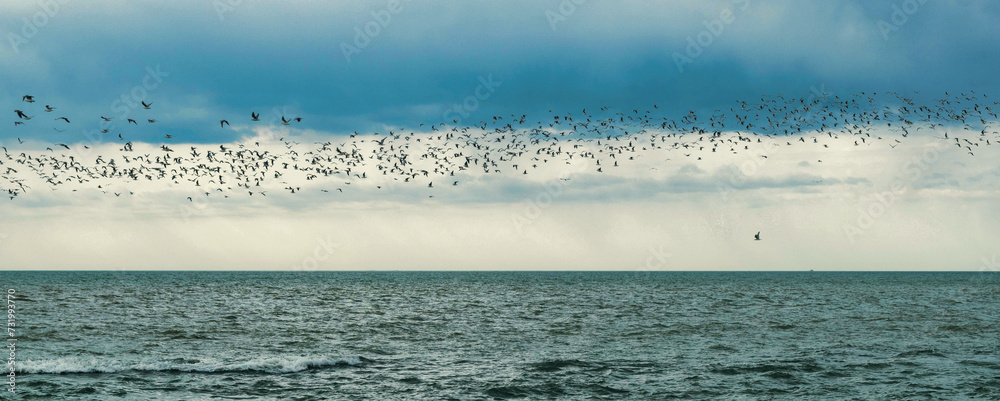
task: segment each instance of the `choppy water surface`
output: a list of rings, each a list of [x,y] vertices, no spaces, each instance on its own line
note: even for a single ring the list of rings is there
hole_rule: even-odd
[[[0,272],[0,285],[15,289],[24,301],[18,304],[18,397],[25,399],[273,399],[277,400],[390,399],[999,399],[1000,391],[1000,278],[990,273],[434,273],[242,273]]]

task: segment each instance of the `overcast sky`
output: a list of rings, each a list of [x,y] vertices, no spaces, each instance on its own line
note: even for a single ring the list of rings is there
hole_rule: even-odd
[[[506,114],[537,116],[609,107],[611,112],[658,106],[661,114],[680,116],[691,110],[707,113],[768,95],[807,97],[819,91],[845,96],[861,92],[904,92],[927,103],[947,91],[999,94],[996,68],[1000,63],[1000,3],[982,0],[892,1],[771,1],[749,0],[633,2],[579,1],[316,1],[284,2],[210,0],[161,2],[52,0],[48,2],[0,0],[0,143],[11,149],[20,137],[39,150],[49,143],[87,144],[99,149],[122,133],[132,141],[158,143],[166,133],[189,145],[240,142],[270,134],[247,124],[251,111],[272,122],[280,115],[304,117],[287,136],[338,140],[353,132],[400,130],[426,132],[426,126],[459,118],[464,125]],[[843,227],[858,218],[857,205],[900,170],[907,157],[918,157],[936,145],[929,130],[925,136],[902,149],[867,154],[846,146],[826,157],[842,169],[800,163],[815,156],[804,150],[789,151],[730,196],[721,196],[716,184],[745,159],[717,160],[708,166],[674,161],[662,166],[643,164],[610,177],[581,173],[526,226],[517,221],[558,179],[557,171],[537,182],[506,178],[455,189],[431,202],[421,196],[352,195],[351,202],[289,197],[184,205],[186,195],[156,188],[125,201],[86,193],[57,193],[41,187],[13,201],[0,201],[0,268],[334,269],[765,269],[978,270],[999,251],[998,158],[944,154],[874,226],[852,240]],[[14,128],[14,109],[37,110],[46,103],[74,122],[64,127],[52,121]],[[102,136],[100,115],[156,120],[156,124],[126,125],[116,121]],[[134,104],[136,98],[154,103],[150,111]],[[37,104],[21,103],[23,94],[36,96]],[[751,241],[755,232],[764,231],[765,242]],[[233,126],[220,129],[218,120],[227,118]],[[668,171],[650,178],[650,167]]]
[[[391,13],[388,1],[307,1],[291,3],[244,0],[231,7],[226,0],[157,2],[52,0],[51,14],[35,1],[0,1],[0,83],[0,104],[13,111],[24,94],[33,94],[74,120],[77,136],[87,123],[96,128],[99,115],[115,114],[113,102],[142,84],[151,66],[167,74],[148,95],[159,115],[159,131],[170,130],[193,142],[231,141],[241,135],[237,131],[207,130],[219,120],[247,118],[252,111],[282,110],[305,117],[306,127],[337,133],[441,122],[445,110],[474,93],[481,75],[502,83],[469,119],[476,120],[499,114],[536,114],[549,110],[569,111],[607,106],[623,111],[655,104],[672,111],[710,110],[764,94],[809,95],[811,86],[842,94],[864,91],[996,91],[995,66],[1000,63],[1000,3],[968,0],[917,2],[894,18],[908,1],[847,1],[821,2],[740,0],[645,2],[552,1],[452,2],[400,1]],[[731,16],[715,36],[710,27],[727,11]],[[698,54],[679,71],[674,54],[687,55]],[[689,37],[697,42],[701,33],[710,46],[689,49]],[[135,127],[130,134],[153,139],[157,133]],[[73,141],[64,135],[41,131],[32,135]],[[0,118],[7,127],[17,117],[8,110]],[[356,32],[377,33],[367,40]],[[15,135],[5,128],[0,137]]]

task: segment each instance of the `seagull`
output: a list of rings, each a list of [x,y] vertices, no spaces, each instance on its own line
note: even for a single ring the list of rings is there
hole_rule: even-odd
[[[15,113],[17,113],[18,117],[24,119],[30,119],[27,115],[22,112],[24,111],[18,110],[14,110]]]
[[[193,186],[204,187],[217,184],[205,190],[218,191],[229,199],[236,187],[249,188],[262,199],[271,188],[267,179],[303,174],[307,180],[321,180],[325,177],[347,177],[368,178],[363,171],[371,167],[391,182],[418,184],[417,177],[451,176],[452,186],[457,189],[456,179],[461,171],[482,167],[484,173],[504,173],[506,168],[519,175],[530,174],[525,167],[540,168],[541,164],[551,162],[571,164],[571,160],[589,160],[600,174],[604,167],[624,167],[643,156],[639,151],[662,149],[672,153],[660,158],[669,161],[678,155],[702,160],[717,151],[724,154],[727,146],[734,155],[740,145],[749,150],[742,142],[756,142],[760,145],[761,139],[779,135],[760,133],[756,126],[770,123],[772,130],[790,135],[811,130],[810,124],[816,124],[818,132],[812,139],[817,149],[830,149],[860,139],[857,143],[867,145],[867,139],[882,140],[882,136],[871,134],[872,120],[889,119],[879,106],[869,106],[842,100],[828,100],[833,106],[813,102],[812,106],[823,110],[814,121],[800,121],[788,116],[809,111],[805,99],[784,99],[786,104],[780,105],[772,98],[764,97],[757,106],[741,101],[742,111],[731,109],[739,125],[722,124],[726,114],[715,114],[701,126],[694,113],[676,120],[652,118],[648,110],[644,116],[637,107],[631,114],[619,113],[604,120],[597,119],[582,109],[586,122],[574,122],[572,114],[554,116],[555,124],[548,124],[550,128],[557,125],[568,130],[564,133],[545,129],[540,120],[537,129],[530,127],[499,126],[504,117],[492,116],[492,131],[485,120],[464,128],[454,119],[455,126],[433,123],[429,131],[434,131],[433,137],[409,133],[396,136],[391,130],[388,135],[375,140],[357,132],[350,135],[349,141],[335,146],[330,143],[316,143],[321,147],[310,149],[296,148],[297,142],[280,139],[290,151],[272,154],[257,143],[233,145],[231,149],[220,144],[217,152],[199,150],[192,146],[191,157],[164,155],[117,156],[117,161],[134,165],[126,170],[113,159],[98,158],[94,164],[75,160],[64,154],[54,154],[35,157],[23,154],[18,162],[38,171],[45,166],[51,166],[45,179],[54,186],[61,184],[53,173],[71,168],[81,174],[76,177],[67,177],[82,184],[87,178],[112,177],[133,180],[164,181],[179,184],[192,180]],[[902,132],[896,135],[901,139],[886,138],[892,149],[920,125],[904,119],[934,122],[931,127],[950,118],[964,122],[968,116],[984,121],[980,140],[993,146],[999,137],[987,137],[986,113],[976,108],[956,111],[954,107],[942,106],[911,111],[903,107],[898,114],[904,128],[898,128],[896,117],[887,125]],[[972,139],[956,142],[955,137],[963,140],[961,132],[947,137],[974,157],[972,146],[982,153],[990,151],[998,146],[983,147]],[[569,142],[555,142],[557,136],[576,134],[584,136],[571,144],[573,150],[566,149]],[[32,118],[20,110],[14,124],[26,126],[21,130],[31,130],[26,122]],[[428,189],[447,192],[447,178],[438,178],[440,189],[428,181]],[[301,117],[289,117],[279,115],[283,125],[301,121]],[[819,144],[817,138],[827,133],[832,142]],[[0,177],[0,185],[11,182],[9,172]],[[251,112],[251,118],[258,122],[263,113]],[[807,143],[810,137],[793,137],[796,142]],[[132,152],[131,142],[119,149],[123,152]],[[660,127],[661,132],[647,132],[644,127]],[[732,127],[742,131],[731,136],[727,133]],[[232,126],[228,120],[220,120],[220,127]],[[698,139],[680,139],[690,132]],[[813,185],[822,184],[825,180],[815,179]],[[121,129],[117,138],[124,142],[123,133]],[[54,149],[67,144],[53,144],[50,149]],[[421,148],[415,153],[409,150],[412,146]],[[759,232],[754,235],[755,242],[761,240]],[[99,131],[110,134],[110,126]],[[667,138],[678,138],[671,146]],[[613,165],[606,165],[607,156],[611,158]],[[136,121],[120,116],[129,122],[138,125]],[[834,117],[836,109],[840,111],[841,117]],[[174,153],[168,147],[162,147],[163,151]],[[479,127],[481,134],[469,130]],[[299,152],[311,156],[299,158]],[[601,112],[608,112],[608,107],[601,107]],[[966,124],[966,131],[972,131],[970,124]],[[373,184],[378,190],[387,187]],[[341,188],[334,187],[338,193],[344,193]],[[519,119],[511,113],[512,122]],[[296,194],[301,192],[299,188],[293,188]],[[247,149],[256,144],[257,150]],[[772,155],[759,156],[766,160]],[[520,124],[526,123],[522,114]],[[114,120],[104,116],[105,122]],[[652,171],[658,168],[645,166]],[[792,146],[790,138],[786,144]],[[430,165],[419,165],[425,161]]]
[[[60,117],[55,119],[56,120],[63,120],[67,122],[68,123],[70,123],[69,119],[66,117]]]
[[[152,103],[148,103],[148,104],[143,101],[141,101],[141,103],[145,110],[146,109],[150,109]]]
[[[34,103],[34,101],[33,96],[29,95],[25,95],[21,98],[23,102]]]
[[[110,122],[112,119],[113,118],[108,118],[103,116],[99,117],[104,121],[106,122]]]
[[[53,108],[49,105],[45,105],[45,112],[51,112],[55,110],[55,108]]]
[[[760,240],[760,232],[759,232],[754,235],[754,239],[758,241]]]

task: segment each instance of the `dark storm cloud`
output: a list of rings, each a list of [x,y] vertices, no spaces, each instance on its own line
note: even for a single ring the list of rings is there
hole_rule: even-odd
[[[787,96],[807,96],[818,90],[844,95],[860,91],[962,91],[970,88],[997,94],[993,68],[999,63],[1000,5],[984,1],[884,1],[818,2],[727,0],[711,2],[607,2],[585,1],[429,2],[399,1],[286,3],[224,0],[164,3],[51,1],[37,3],[1,2],[0,103],[6,111],[0,117],[0,138],[31,136],[52,140],[72,133],[77,140],[85,141],[82,131],[99,129],[99,115],[123,115],[121,97],[137,95],[151,66],[169,73],[160,85],[143,95],[156,104],[151,111],[129,109],[131,117],[157,116],[158,125],[125,126],[119,122],[108,134],[124,131],[141,140],[158,140],[165,132],[196,142],[229,141],[242,133],[214,128],[218,120],[248,117],[250,111],[301,114],[307,128],[338,133],[442,122],[457,105],[466,125],[502,113],[541,118],[549,110],[571,112],[608,106],[620,111],[659,105],[666,115],[731,107],[735,101],[781,92]],[[22,94],[32,94],[74,120],[73,131],[57,134],[46,120],[15,131],[11,125]],[[491,77],[500,84],[485,98],[475,95],[483,79]]]

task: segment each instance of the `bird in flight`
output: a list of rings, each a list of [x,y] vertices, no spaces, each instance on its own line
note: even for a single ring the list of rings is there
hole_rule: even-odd
[[[759,232],[754,235],[754,239],[758,241],[761,239],[760,236],[760,232]]]
[[[259,118],[259,113],[257,113],[251,112],[251,115],[252,121],[260,121]]]
[[[224,129],[224,126],[229,124],[229,122],[228,121],[223,119],[224,120],[220,120],[220,127],[223,127]]]
[[[23,102],[34,103],[34,101],[33,96],[29,95],[25,95],[21,98]]]
[[[17,113],[18,117],[24,119],[28,119],[31,118],[27,116],[23,111],[19,110],[14,110],[15,113]]]
[[[63,120],[67,122],[68,123],[70,123],[69,119],[66,117],[60,117],[55,119],[56,120]]]
[[[150,109],[152,103],[147,103],[143,101],[141,101],[141,103],[145,110],[146,109]]]
[[[55,108],[53,108],[49,105],[45,105],[45,112],[51,112],[55,110]]]

